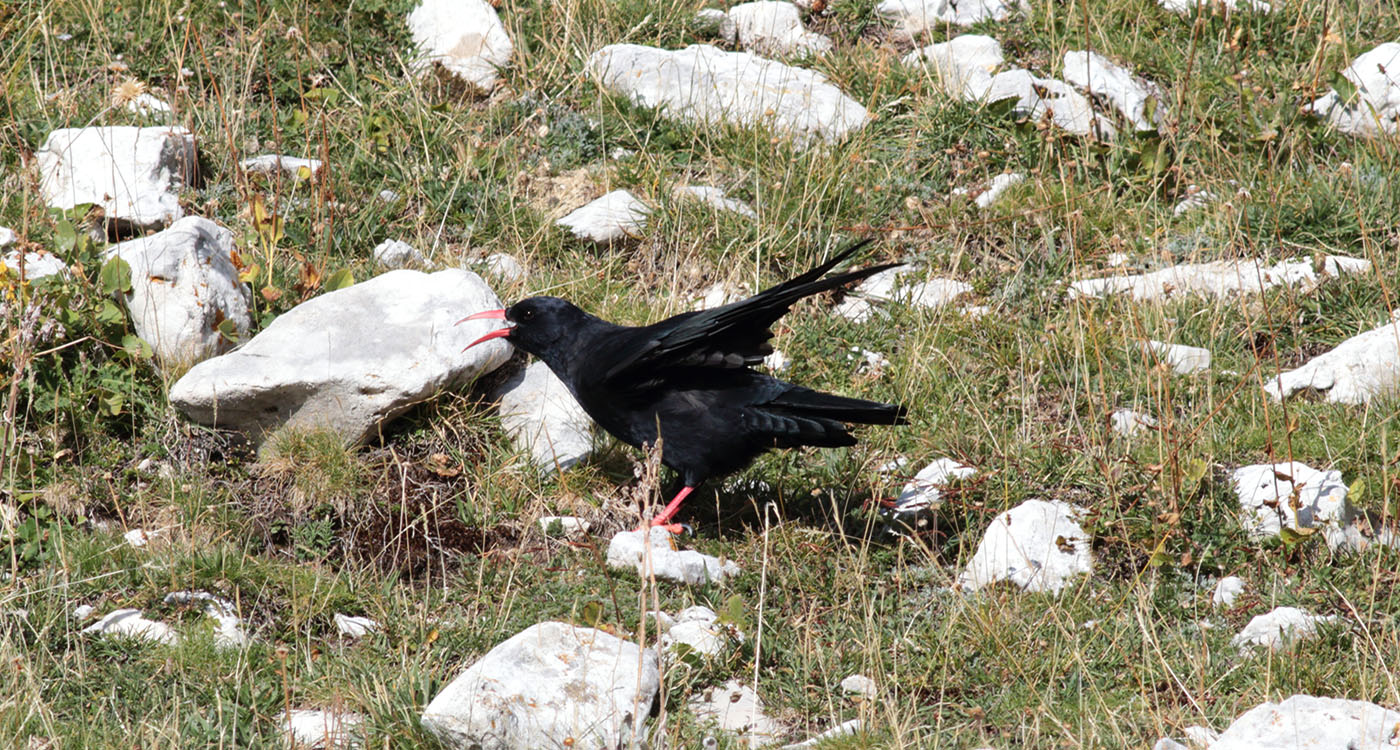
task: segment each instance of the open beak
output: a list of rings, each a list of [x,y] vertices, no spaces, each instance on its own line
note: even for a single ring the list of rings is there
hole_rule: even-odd
[[[457,321],[457,325],[471,320],[488,319],[506,320],[506,309],[496,309],[481,312],[468,316]],[[508,337],[512,330],[510,326],[489,332],[466,346],[463,351],[482,343],[497,338]]]

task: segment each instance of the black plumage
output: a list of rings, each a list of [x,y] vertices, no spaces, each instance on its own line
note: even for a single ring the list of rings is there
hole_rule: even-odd
[[[770,327],[802,298],[860,280],[893,266],[881,265],[823,277],[866,243],[861,241],[805,273],[744,300],[703,311],[687,312],[648,326],[623,327],[600,319],[557,297],[531,297],[505,310],[479,313],[468,318],[503,318],[514,325],[488,334],[472,344],[501,336],[545,362],[598,424],[624,442],[638,447],[662,437],[662,462],[679,474],[683,488],[653,523],[666,523],[691,490],[707,479],[741,470],[768,449],[802,446],[838,447],[856,444],[848,424],[905,424],[905,407],[815,391],[750,369],[772,352]]]

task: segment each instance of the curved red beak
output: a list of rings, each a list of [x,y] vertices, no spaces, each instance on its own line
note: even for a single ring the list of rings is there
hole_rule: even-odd
[[[467,321],[483,319],[493,319],[506,320],[506,309],[495,309],[477,313],[463,318],[455,323],[459,325]],[[489,340],[506,337],[510,335],[512,328],[508,326],[490,332],[475,340],[466,346],[463,351]]]

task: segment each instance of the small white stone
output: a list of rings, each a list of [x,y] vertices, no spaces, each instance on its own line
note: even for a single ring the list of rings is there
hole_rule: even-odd
[[[730,680],[723,685],[705,689],[693,696],[688,703],[690,709],[701,723],[713,723],[723,732],[736,736],[750,747],[759,747],[776,742],[788,730],[784,725],[766,714],[761,698],[748,686],[737,680]]]
[[[966,26],[986,21],[1003,21],[1015,10],[1029,10],[1029,5],[1023,0],[882,0],[876,7],[877,13],[885,19],[897,25],[897,31],[904,35],[913,36],[947,24]]]
[[[748,296],[742,290],[736,289],[724,282],[717,282],[705,288],[701,293],[697,301],[698,308],[702,310],[712,309],[744,299]]]
[[[84,629],[82,633],[95,633],[110,637],[127,637],[156,643],[173,644],[179,640],[178,634],[167,624],[157,621],[149,620],[143,617],[140,609],[119,609],[110,613],[94,624]]]
[[[1319,625],[1341,621],[1338,616],[1318,616],[1294,607],[1278,607],[1270,612],[1254,617],[1231,641],[1231,645],[1244,653],[1249,653],[1258,645],[1272,650],[1281,648],[1291,642],[1307,640],[1316,636]]]
[[[173,111],[168,103],[149,93],[143,93],[126,102],[125,107],[127,111],[140,116],[148,117],[158,114],[167,114]]]
[[[780,0],[760,0],[736,5],[728,10],[728,19],[733,23],[734,37],[738,44],[746,50],[762,55],[776,57],[806,55],[820,56],[830,51],[834,45],[830,39],[822,35],[808,31],[802,23],[798,8],[791,3]],[[722,33],[728,31],[721,25]]]
[[[1182,264],[1143,274],[1113,276],[1075,281],[1069,286],[1069,298],[1074,299],[1082,297],[1097,298],[1126,293],[1138,301],[1163,301],[1190,295],[1221,297],[1236,293],[1257,293],[1279,286],[1313,286],[1328,278],[1368,272],[1371,267],[1370,261],[1342,256],[1324,256],[1319,269],[1311,259],[1293,258],[1266,267],[1259,259],[1226,260],[1195,264]]]
[[[842,680],[839,686],[843,691],[860,697],[873,698],[878,695],[878,688],[874,680],[865,675],[853,674]]]
[[[627,190],[615,190],[577,209],[556,221],[556,225],[569,229],[576,237],[602,244],[638,237],[645,226],[650,209]]]
[[[1110,416],[1110,424],[1113,432],[1126,437],[1135,437],[1157,428],[1158,424],[1157,420],[1149,415],[1125,408],[1118,408]]]
[[[1306,748],[1325,750],[1361,749],[1390,750],[1396,746],[1396,726],[1400,724],[1400,713],[1366,701],[1316,697],[1299,694],[1278,703],[1264,703],[1238,717],[1211,746],[1211,750],[1292,750]]]
[[[404,268],[421,268],[427,264],[426,258],[413,246],[401,241],[393,239],[386,239],[373,249],[372,256],[377,266],[389,270],[394,270]]]
[[[158,535],[158,532],[148,532],[143,529],[138,528],[127,531],[123,536],[128,545],[134,548],[141,548],[147,546],[150,541]]]
[[[28,281],[35,281],[41,278],[58,275],[67,276],[68,268],[60,258],[48,252],[28,252],[22,253],[17,250],[12,250],[5,255],[3,260],[4,268]]]
[[[1189,750],[1188,747],[1170,738],[1162,737],[1153,745],[1152,750]]]
[[[246,171],[265,174],[281,172],[295,178],[308,179],[315,177],[321,171],[322,165],[321,160],[273,154],[265,154],[240,161],[240,167]]]
[[[544,533],[549,534],[557,523],[561,535],[568,538],[574,538],[585,536],[591,528],[591,523],[581,518],[570,516],[543,516],[538,519],[538,525]]]
[[[804,741],[783,746],[780,750],[808,750],[824,743],[828,740],[838,737],[853,735],[861,731],[864,723],[859,719],[852,719],[820,733]]]
[[[489,91],[497,83],[500,69],[508,64],[513,52],[513,44],[494,8],[484,0],[424,0],[408,15],[407,24],[414,43],[420,54],[413,64],[420,68],[436,63],[455,76],[478,89]]]
[[[947,42],[932,44],[910,53],[901,60],[906,67],[925,67],[934,74],[940,87],[948,94],[968,100],[978,100],[987,92],[993,74],[1004,62],[1003,50],[999,42],[990,36],[968,34],[958,36]]]
[[[895,503],[894,512],[904,513],[936,508],[942,503],[942,488],[956,480],[975,475],[978,470],[947,457],[934,460],[918,472],[912,480],[905,484]]]
[[[1208,12],[1217,6],[1223,7],[1228,12],[1240,11],[1244,10],[1265,13],[1273,11],[1271,5],[1265,0],[1157,0],[1160,6],[1170,11],[1182,14],[1192,13],[1198,10]]]
[[[1165,109],[1160,90],[1156,85],[1136,76],[1129,70],[1092,51],[1067,51],[1063,57],[1064,77],[1066,81],[1111,102],[1137,131],[1154,131],[1165,113]]]
[[[764,358],[763,363],[769,370],[775,374],[781,374],[786,372],[790,369],[791,361],[781,350],[775,350]]]
[[[661,527],[653,527],[646,531],[623,531],[614,536],[609,545],[607,559],[609,568],[632,570],[643,576],[650,574],[692,585],[720,581],[739,574],[740,570],[737,564],[691,550],[679,551],[673,548],[669,531]]]
[[[1062,502],[1033,499],[1000,514],[992,520],[973,558],[958,579],[960,590],[974,591],[997,581],[1009,581],[1026,591],[1058,593],[1076,577],[1092,572],[1092,557],[1088,536],[1077,521],[1085,512],[1083,508]]]
[[[1319,529],[1332,549],[1358,550],[1368,543],[1352,523],[1356,514],[1347,501],[1348,488],[1340,472],[1335,470],[1319,471],[1299,462],[1243,466],[1234,472],[1232,479],[1241,510],[1241,522],[1251,539],[1263,539],[1280,534],[1285,527],[1301,534]]]
[[[347,750],[361,746],[358,735],[359,729],[365,719],[355,712],[314,709],[294,709],[286,711],[278,717],[278,722],[292,747],[302,750]]]
[[[79,605],[72,611],[72,618],[80,621],[88,619],[95,612],[95,608],[91,605]]]
[[[698,185],[685,185],[675,187],[674,193],[677,197],[697,200],[706,204],[717,210],[733,212],[748,218],[757,218],[756,212],[747,204],[742,201],[728,198],[723,190],[715,187]]]
[[[1214,607],[1232,607],[1236,599],[1245,589],[1245,581],[1237,576],[1228,576],[1217,581],[1212,597],[1212,603]]]
[[[1383,134],[1394,134],[1400,131],[1400,78],[1395,74],[1400,68],[1400,42],[1386,42],[1359,56],[1341,72],[1343,77],[1353,84],[1356,90],[1353,101],[1344,103],[1335,90],[1313,102],[1308,109],[1314,113],[1326,117],[1337,129],[1350,134],[1374,137]]]
[[[1157,358],[1169,365],[1178,375],[1187,375],[1210,369],[1212,357],[1210,351],[1203,348],[1180,345],[1156,341],[1146,341],[1144,346],[1150,358]]]
[[[351,638],[360,638],[379,630],[379,623],[372,619],[360,616],[351,616],[335,612],[333,619],[339,633],[344,636]]]
[[[1065,82],[1055,79],[1038,77],[1023,69],[1018,68],[999,73],[991,78],[984,93],[978,98],[989,104],[1007,100],[1015,100],[1014,110],[1024,116],[1038,120],[1047,114],[1055,125],[1077,135],[1093,135],[1104,141],[1115,141],[1116,129],[1109,119],[1095,111],[1090,100]]]
[[[852,347],[846,359],[858,361],[858,371],[880,374],[889,364],[889,360],[886,356],[879,352],[858,347]]]
[[[242,620],[237,615],[233,604],[226,600],[201,591],[182,591],[169,593],[163,600],[168,604],[183,604],[203,603],[205,614],[216,622],[214,645],[219,648],[236,648],[246,646],[252,642],[244,630]]]
[[[0,226],[0,249],[6,248],[15,243],[17,239],[16,233],[11,228]]]
[[[1203,208],[1217,201],[1218,197],[1211,191],[1199,188],[1193,184],[1187,186],[1185,197],[1176,204],[1173,210],[1174,217],[1179,217],[1185,213]]]
[[[1130,259],[1127,253],[1115,252],[1109,254],[1106,258],[1106,264],[1110,267],[1121,267],[1126,265]]]
[[[400,199],[400,195],[396,192],[390,189],[382,189],[377,195],[378,199],[386,203],[395,203]]]
[[[1183,730],[1183,734],[1189,745],[1200,750],[1204,750],[1218,739],[1220,735],[1207,727],[1197,725],[1189,727]]]
[[[985,209],[996,203],[1012,187],[1025,181],[1026,175],[1022,173],[1003,173],[993,178],[986,190],[977,195],[973,202],[980,208]],[[968,190],[959,188],[953,191],[954,195],[967,194]]]
[[[495,253],[488,256],[483,260],[487,273],[504,282],[511,283],[523,280],[526,274],[526,270],[522,263],[514,256],[506,253]]]

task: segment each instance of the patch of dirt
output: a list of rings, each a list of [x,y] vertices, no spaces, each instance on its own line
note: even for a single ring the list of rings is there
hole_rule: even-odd
[[[528,204],[551,221],[557,220],[583,205],[603,195],[604,191],[595,179],[591,170],[584,168],[568,171],[556,176],[549,176],[550,165],[546,161],[542,161],[534,173],[520,172],[515,177],[515,189],[524,195]]]

